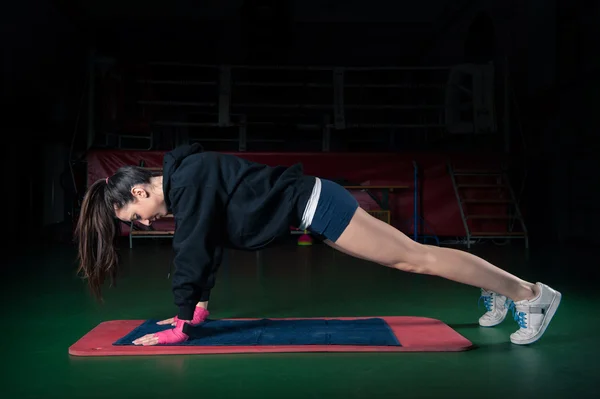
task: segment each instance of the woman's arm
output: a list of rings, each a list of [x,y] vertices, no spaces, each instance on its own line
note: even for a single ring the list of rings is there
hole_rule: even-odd
[[[172,281],[172,287],[175,304],[179,307],[178,318],[182,320],[192,320],[196,305],[200,302],[206,302],[208,298],[202,298],[210,291],[205,289],[206,282],[213,274],[216,253],[218,247],[216,243],[216,227],[214,222],[217,218],[215,206],[215,191],[208,187],[186,186],[181,188],[174,189],[170,194],[176,223],[173,244],[175,255],[174,262],[175,268]]]

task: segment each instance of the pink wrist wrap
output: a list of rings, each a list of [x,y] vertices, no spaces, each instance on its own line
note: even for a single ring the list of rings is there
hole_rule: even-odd
[[[208,317],[209,313],[206,309],[200,307],[196,307],[194,312],[193,319],[189,322],[184,321],[175,316],[174,321],[176,324],[174,328],[156,333],[155,334],[158,339],[158,344],[174,344],[184,342],[190,337],[183,332],[183,327],[185,323],[193,325],[201,324]]]
[[[190,324],[195,325],[199,324],[205,321],[205,320],[208,316],[211,313],[205,309],[200,307],[196,307],[194,312],[193,319],[192,319]],[[173,321],[178,322],[180,319],[176,315]]]
[[[155,333],[155,336],[158,337],[158,344],[174,344],[184,342],[189,338],[188,335],[183,332],[183,327],[186,322],[178,320],[175,328]]]

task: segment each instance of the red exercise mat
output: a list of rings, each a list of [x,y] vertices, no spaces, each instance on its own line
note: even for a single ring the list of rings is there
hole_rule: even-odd
[[[472,348],[472,343],[443,322],[435,319],[419,317],[392,316],[394,317],[379,317],[387,323],[402,346],[340,345],[291,345],[271,346],[263,345],[241,346],[175,346],[158,345],[154,346],[117,346],[112,344],[146,321],[144,320],[117,320],[104,322],[98,325],[69,348],[69,354],[76,356],[134,356],[192,354],[272,353],[313,352],[452,352],[468,350]],[[365,319],[370,317],[347,317],[325,318],[320,319],[353,320]],[[272,319],[273,320],[300,320],[297,318]],[[228,319],[232,320],[256,320],[254,319]],[[301,318],[305,320],[310,318]]]

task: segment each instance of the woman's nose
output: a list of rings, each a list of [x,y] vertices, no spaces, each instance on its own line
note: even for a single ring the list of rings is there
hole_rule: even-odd
[[[150,221],[148,220],[140,220],[139,222],[144,225],[149,226],[150,226]]]

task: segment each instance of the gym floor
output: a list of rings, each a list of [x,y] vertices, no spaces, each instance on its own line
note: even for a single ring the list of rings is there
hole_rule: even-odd
[[[511,313],[500,327],[480,328],[476,321],[484,311],[483,303],[478,307],[479,290],[435,277],[411,275],[348,257],[321,244],[302,248],[292,243],[256,253],[227,252],[210,304],[211,318],[248,317],[290,317],[411,315],[441,319],[478,346],[471,351],[455,353],[266,354],[87,358],[68,356],[68,347],[102,321],[117,319],[169,318],[175,314],[167,272],[173,255],[168,240],[136,240],[132,251],[125,245],[122,250],[123,270],[117,286],[106,291],[104,304],[97,304],[88,294],[84,283],[74,273],[75,249],[57,246],[29,251],[27,255],[12,260],[2,269],[2,291],[5,295],[3,323],[3,398],[169,398],[173,397],[236,398],[350,398],[439,397],[595,397],[598,384],[600,350],[597,344],[599,294],[595,287],[598,270],[583,271],[581,265],[597,265],[597,259],[578,250],[576,260],[567,251],[525,250],[519,240],[508,246],[483,245],[472,252],[530,281],[542,281],[563,292],[563,302],[544,337],[534,345],[522,347],[511,344],[508,335],[517,328]]]

